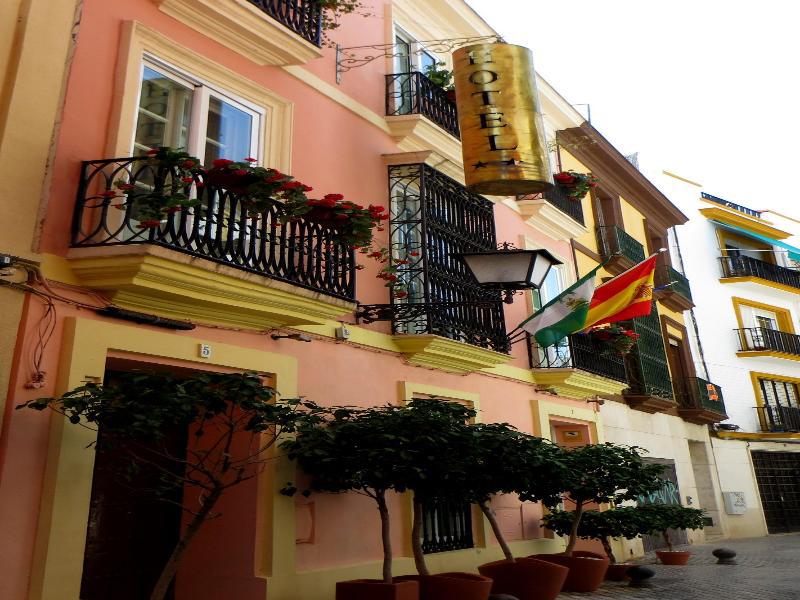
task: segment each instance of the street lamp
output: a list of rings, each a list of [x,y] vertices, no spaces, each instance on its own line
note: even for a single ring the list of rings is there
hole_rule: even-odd
[[[552,267],[563,263],[546,250],[521,250],[513,248],[505,242],[500,249],[473,253],[462,253],[454,256],[462,261],[481,287],[486,289],[503,291],[503,301],[512,304],[515,291],[519,290],[540,288]]]

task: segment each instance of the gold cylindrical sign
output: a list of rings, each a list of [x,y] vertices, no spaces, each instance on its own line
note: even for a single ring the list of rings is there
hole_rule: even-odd
[[[456,98],[461,136],[466,186],[476,193],[495,195],[535,194],[552,188],[548,154],[546,150],[542,117],[538,99],[531,51],[524,47],[506,44],[477,44],[458,49],[453,55]]]

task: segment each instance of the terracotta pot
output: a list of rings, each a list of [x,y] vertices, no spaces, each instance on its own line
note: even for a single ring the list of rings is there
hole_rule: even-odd
[[[449,572],[429,576],[407,575],[396,577],[394,581],[416,581],[419,585],[419,600],[446,600],[451,598],[461,600],[487,600],[492,590],[492,579],[472,573],[456,572]]]
[[[687,551],[656,551],[656,554],[663,565],[685,565],[688,563],[691,553]]]
[[[434,575],[427,580],[424,593],[420,593],[420,600],[443,600],[447,599],[470,600],[487,600],[492,591],[493,580],[488,577],[471,573],[455,572],[449,572]]]
[[[609,581],[624,581],[627,577],[627,571],[632,567],[637,565],[629,563],[615,563],[609,565],[608,569],[604,578]]]
[[[419,585],[417,581],[404,580],[399,582],[396,577],[393,583],[389,584],[385,583],[381,580],[365,579],[337,582],[336,587],[336,600],[419,600]]]
[[[567,592],[592,592],[598,589],[604,580],[605,574],[610,563],[609,559],[604,557],[600,558],[581,556],[566,556],[562,554],[541,554],[530,557],[551,562],[567,567],[570,571],[561,590]]]
[[[532,558],[520,558],[515,561],[502,560],[480,565],[478,569],[481,575],[493,579],[492,594],[509,594],[521,600],[555,600],[561,590],[568,573],[568,569],[550,562],[543,561]]]
[[[554,180],[562,185],[566,185],[574,183],[575,179],[574,177],[568,174],[554,174]]]

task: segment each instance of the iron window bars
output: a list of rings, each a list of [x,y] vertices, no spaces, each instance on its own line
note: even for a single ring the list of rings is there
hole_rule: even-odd
[[[499,292],[486,290],[479,285],[456,255],[468,252],[496,250],[496,242],[492,203],[484,197],[470,192],[462,185],[425,164],[389,166],[389,190],[391,202],[390,243],[392,257],[409,262],[398,266],[398,283],[405,287],[408,295],[403,298],[392,297],[392,304],[359,306],[358,317],[366,322],[391,319],[393,333],[418,334],[433,334],[501,352],[508,352],[510,348],[505,326],[503,307]]]
[[[120,180],[138,186],[172,185],[174,174],[149,164],[146,157],[134,157],[83,162],[72,229],[71,246],[86,247],[153,244],[340,298],[353,301],[355,297],[355,252],[335,240],[335,232],[319,224],[303,219],[279,225],[284,206],[277,201],[255,218],[249,217],[245,204],[246,196],[209,185],[196,186],[200,206],[163,216],[159,225],[153,228],[140,228],[137,218],[137,207],[129,203],[117,211],[122,199],[103,197],[104,192],[113,191],[115,181]],[[195,183],[204,183],[202,175],[195,175]]]

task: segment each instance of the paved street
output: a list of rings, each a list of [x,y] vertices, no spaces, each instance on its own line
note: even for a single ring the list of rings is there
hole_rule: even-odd
[[[656,576],[651,580],[653,587],[643,589],[629,588],[626,583],[606,582],[602,588],[593,594],[561,594],[559,600],[612,598],[616,600],[685,600],[800,600],[800,535],[793,534],[733,541],[725,540],[703,545],[692,546],[693,556],[688,565],[683,567],[655,564],[655,558],[646,558],[638,562],[654,567]],[[710,551],[719,547],[731,548],[737,552],[738,566],[717,565]]]

